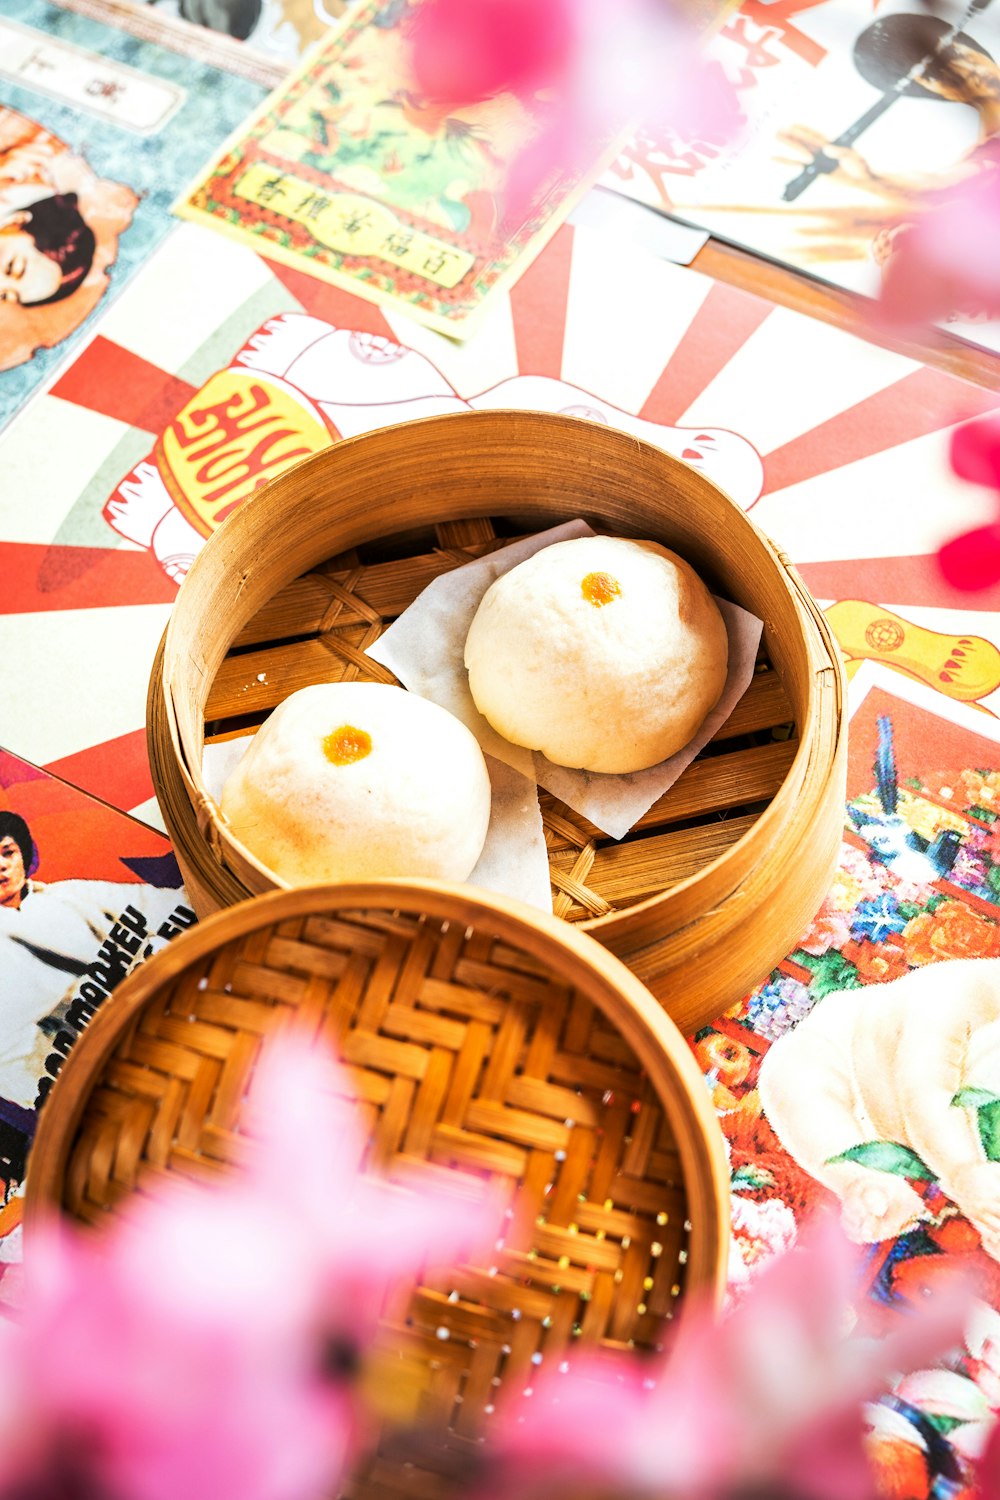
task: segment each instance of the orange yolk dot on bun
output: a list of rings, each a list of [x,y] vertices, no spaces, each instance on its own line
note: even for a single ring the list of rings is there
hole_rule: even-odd
[[[328,734],[323,741],[323,749],[327,758],[332,764],[341,766],[351,764],[363,759],[370,754],[372,747],[371,737],[367,732],[350,725],[343,725]]]
[[[591,572],[583,578],[581,588],[583,596],[593,607],[602,607],[621,595],[621,588],[618,580],[606,572]]]

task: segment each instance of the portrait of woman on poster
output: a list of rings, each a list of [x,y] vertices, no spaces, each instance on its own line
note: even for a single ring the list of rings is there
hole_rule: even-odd
[[[52,347],[78,328],[106,292],[120,237],[131,221],[138,199],[127,185],[97,178],[83,158],[74,154],[65,143],[36,122],[5,107],[0,107],[0,371],[26,362],[38,349]]]

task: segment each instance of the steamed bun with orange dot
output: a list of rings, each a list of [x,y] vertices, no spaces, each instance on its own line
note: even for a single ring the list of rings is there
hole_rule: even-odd
[[[468,634],[464,655],[473,700],[494,729],[514,744],[540,751],[556,764],[595,772],[628,773],[653,766],[687,745],[721,695],[728,675],[728,636],[720,611],[704,583],[684,560],[656,543],[592,535],[546,547],[496,580],[484,595]]]
[[[485,762],[477,740],[459,720],[438,705],[396,686],[354,682],[311,686],[293,693],[266,719],[222,790],[221,809],[233,834],[269,870],[289,885],[399,877],[465,880],[476,865],[486,840],[492,791]]]

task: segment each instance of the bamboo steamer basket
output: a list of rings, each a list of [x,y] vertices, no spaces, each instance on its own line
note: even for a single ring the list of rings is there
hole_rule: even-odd
[[[698,471],[645,442],[591,421],[531,412],[485,411],[446,415],[379,430],[338,443],[273,480],[242,505],[207,542],[181,588],[150,684],[148,735],[154,784],[194,904],[200,915],[283,884],[231,834],[205,783],[201,768],[204,740],[246,733],[291,692],[310,683],[353,679],[396,680],[362,653],[434,577],[520,535],[580,516],[601,532],[657,540],[687,558],[715,591],[764,618],[763,647],[753,684],[712,742],[622,842],[614,842],[544,791],[541,798],[556,915],[582,928],[626,961],[685,1030],[708,1023],[766,975],[806,929],[832,880],[842,827],[846,774],[843,676],[838,652],[824,618],[788,560],[729,498]]]
[[[254,1148],[240,1128],[246,1092],[265,1039],[296,1024],[338,1052],[369,1138],[364,1170],[415,1186],[440,1184],[452,1166],[495,1182],[510,1207],[501,1245],[395,1294],[383,1311],[378,1344],[421,1399],[412,1417],[424,1439],[416,1474],[385,1435],[374,1464],[348,1488],[355,1496],[436,1495],[439,1476],[478,1441],[496,1400],[529,1386],[536,1359],[557,1363],[570,1348],[619,1352],[662,1347],[669,1321],[688,1296],[717,1303],[723,1290],[728,1246],[728,1175],[721,1135],[692,1052],[657,1002],[618,960],[575,928],[520,904],[439,882],[386,882],[279,891],[217,914],[174,941],[123,982],[78,1040],[42,1111],[27,1183],[27,1232],[53,1204],[96,1226],[127,1210],[128,1196],[178,1176],[212,1179]]]

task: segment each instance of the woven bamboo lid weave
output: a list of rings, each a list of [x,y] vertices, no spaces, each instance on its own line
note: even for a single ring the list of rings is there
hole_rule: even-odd
[[[277,892],[222,912],[179,938],[125,981],[80,1038],[43,1109],[28,1176],[27,1225],[50,1203],[99,1226],[136,1190],[153,1191],[166,1174],[211,1179],[248,1149],[240,1118],[247,1086],[266,1036],[295,1022],[338,1051],[369,1132],[369,1169],[433,1183],[450,1166],[503,1182],[513,1211],[502,1247],[491,1252],[494,1265],[459,1265],[384,1311],[383,1334],[422,1375],[421,1426],[442,1450],[461,1451],[476,1439],[503,1386],[528,1384],[535,1356],[557,1360],[571,1346],[620,1350],[660,1346],[681,1293],[722,1294],[728,1243],[728,1178],[718,1126],[693,1055],[660,1006],[620,962],[580,932],[517,903],[442,884],[389,882]],[[356,1494],[430,1493],[383,1456]]]
[[[290,692],[315,681],[395,680],[364,651],[433,578],[522,534],[580,517],[600,531],[661,541],[690,561],[715,591],[763,618],[764,634],[757,675],[745,697],[699,757],[620,843],[545,792],[540,797],[556,914],[581,926],[626,961],[687,1031],[714,1019],[783,957],[808,925],[832,880],[842,828],[846,757],[841,660],[823,616],[782,552],[701,472],[649,444],[594,422],[533,412],[479,411],[429,418],[343,440],[271,481],[238,508],[204,546],[180,591],[150,683],[148,738],[154,785],[193,901],[200,914],[282,884],[230,831],[207,788],[201,765],[204,742],[246,732]]]

